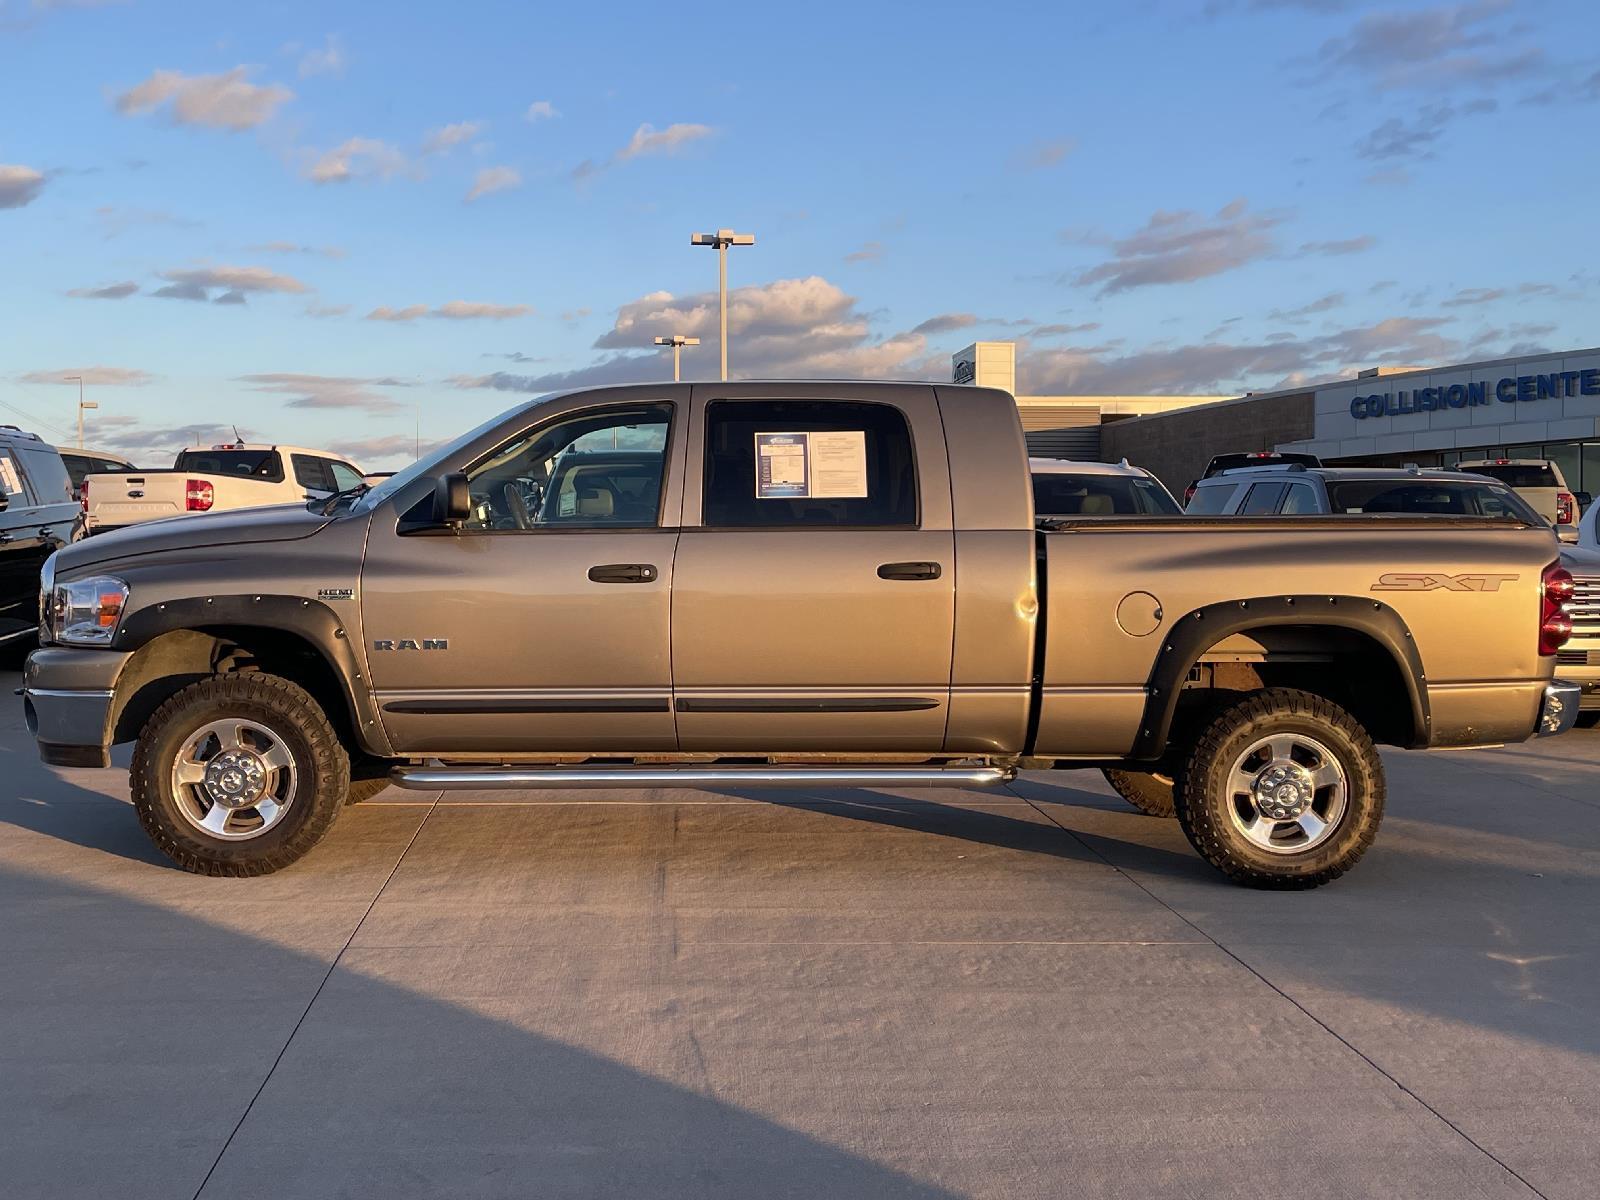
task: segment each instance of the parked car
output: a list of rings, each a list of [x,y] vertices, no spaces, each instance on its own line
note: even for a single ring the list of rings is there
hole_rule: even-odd
[[[1254,451],[1222,454],[1212,457],[1200,479],[1209,478],[1226,471],[1249,466],[1280,466],[1298,464],[1309,468],[1321,466],[1321,459],[1316,455],[1305,453],[1270,451]],[[1185,490],[1185,506],[1190,501],[1200,480],[1193,480]]]
[[[77,448],[60,450],[60,456],[68,471],[75,494],[80,489],[84,479],[88,474],[130,472],[138,470],[133,464],[124,458],[97,451]]]
[[[362,471],[343,459],[323,451],[280,445],[230,443],[180,451],[172,469],[88,475],[82,490],[85,536],[100,534],[150,520],[321,499],[363,485]]]
[[[324,836],[344,805],[390,780],[407,789],[980,787],[1003,784],[1022,768],[1106,767],[1142,783],[1132,794],[1154,811],[1173,808],[1196,850],[1234,882],[1257,887],[1316,887],[1353,867],[1377,833],[1386,788],[1375,742],[1423,749],[1518,741],[1570,727],[1578,688],[1551,681],[1571,587],[1550,532],[1514,495],[1498,516],[1350,521],[1073,518],[1036,528],[1019,413],[1007,392],[970,386],[805,381],[621,386],[544,396],[491,420],[369,490],[313,504],[207,515],[85,540],[59,551],[44,569],[46,645],[27,660],[24,705],[42,757],[54,764],[106,767],[112,744],[132,741],[132,804],[158,847],[188,871],[254,876],[295,862]],[[598,452],[573,504],[534,504],[507,483],[534,482],[547,495],[565,460]]]
[[[1570,640],[1558,651],[1556,673],[1558,679],[1581,687],[1579,724],[1589,728],[1600,724],[1600,545],[1596,541],[1596,509],[1585,515],[1578,544],[1562,549],[1562,563],[1574,577],[1574,595],[1566,608],[1573,627]]]
[[[1161,482],[1145,469],[1131,466],[1125,459],[1117,464],[1032,457],[1029,461],[1035,516],[1040,519],[1071,518],[1081,516],[1177,515],[1183,511]]]
[[[1550,460],[1501,458],[1459,462],[1456,469],[1493,478],[1513,489],[1550,524],[1557,527],[1576,526],[1579,519],[1579,508],[1576,494],[1569,489],[1559,465]],[[1576,528],[1570,532],[1575,541]]]
[[[1510,487],[1481,475],[1416,468],[1310,468],[1292,463],[1288,466],[1237,468],[1200,482],[1186,509],[1188,515],[1219,516],[1318,515],[1370,514],[1509,518],[1548,528],[1548,523]]]
[[[34,638],[39,623],[39,583],[41,567],[53,552],[70,541],[77,508],[69,476],[58,451],[35,435],[11,425],[0,426],[0,654]]]

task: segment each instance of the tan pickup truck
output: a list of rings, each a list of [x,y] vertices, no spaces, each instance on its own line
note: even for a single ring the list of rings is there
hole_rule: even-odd
[[[1352,867],[1377,833],[1386,789],[1376,743],[1417,748],[1496,744],[1565,730],[1576,713],[1576,687],[1551,683],[1571,588],[1550,529],[1500,518],[1092,516],[1035,523],[1023,437],[1012,397],[994,390],[921,384],[768,382],[631,386],[552,395],[513,409],[372,488],[304,506],[204,516],[99,536],[57,552],[44,571],[43,645],[25,667],[25,712],[46,762],[106,766],[112,744],[135,740],[130,782],[138,815],[162,851],[193,872],[248,876],[289,865],[323,837],[343,806],[390,782],[413,789],[688,787],[975,787],[1004,785],[1020,769],[1102,768],[1141,808],[1174,812],[1197,850],[1234,882],[1263,887],[1315,887]]]

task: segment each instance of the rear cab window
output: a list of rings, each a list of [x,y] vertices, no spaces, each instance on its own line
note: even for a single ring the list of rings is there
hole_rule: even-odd
[[[1490,464],[1460,468],[1467,472],[1492,478],[1512,488],[1543,489],[1555,489],[1561,487],[1554,472],[1548,465],[1536,464]]]
[[[1177,515],[1182,511],[1160,485],[1140,476],[1039,471],[1032,475],[1035,514],[1040,517],[1127,515]]]
[[[702,525],[712,528],[916,528],[919,520],[918,479],[910,429],[903,413],[892,405],[844,400],[717,400],[707,405]]]
[[[281,456],[274,450],[184,450],[177,456],[174,469],[206,474],[224,475],[253,478],[273,482],[283,482],[285,478]]]

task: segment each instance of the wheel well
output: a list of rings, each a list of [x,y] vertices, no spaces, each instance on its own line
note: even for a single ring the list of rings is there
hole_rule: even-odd
[[[311,641],[295,633],[277,629],[246,626],[217,626],[169,631],[151,640],[134,653],[118,678],[112,724],[114,744],[134,740],[157,708],[179,690],[209,677],[259,670],[289,679],[311,693],[352,751],[360,745],[349,701],[334,667]]]
[[[1280,625],[1235,631],[1202,651],[1183,684],[1173,728],[1195,724],[1209,711],[1246,693],[1266,688],[1289,687],[1321,695],[1349,711],[1377,742],[1410,747],[1426,741],[1427,730],[1418,728],[1409,685],[1402,666],[1382,643],[1367,633],[1346,626]]]

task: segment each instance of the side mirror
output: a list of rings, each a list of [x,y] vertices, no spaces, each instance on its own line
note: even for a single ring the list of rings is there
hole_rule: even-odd
[[[434,497],[434,518],[440,524],[457,527],[471,514],[471,498],[467,478],[463,473],[451,473],[440,477],[436,485]]]
[[[1579,527],[1571,524],[1559,524],[1554,526],[1558,541],[1567,544],[1577,544],[1579,537]]]

